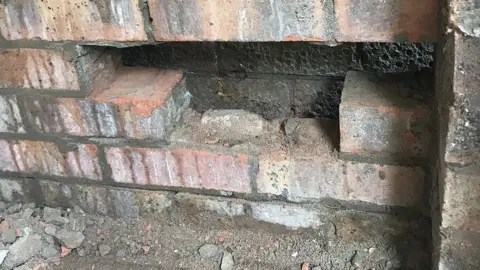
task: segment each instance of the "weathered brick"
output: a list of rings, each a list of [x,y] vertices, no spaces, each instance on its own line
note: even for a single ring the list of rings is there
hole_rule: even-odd
[[[144,185],[158,185],[167,186],[231,191],[247,193],[251,191],[249,172],[249,157],[245,154],[233,155],[219,154],[183,149],[174,149],[170,150],[164,149],[132,148],[106,148],[106,153],[107,161],[111,168],[112,172],[112,177],[115,182]]]
[[[398,1],[390,0],[379,2],[375,0],[334,0],[336,21],[338,25],[337,41],[349,41],[362,42],[381,41],[400,42],[409,41],[413,42],[424,41],[436,41],[438,33],[438,14],[439,5],[437,0],[421,0],[423,1],[412,0]]]
[[[147,38],[144,27],[142,14],[138,0],[111,0],[103,1],[99,0],[89,1],[78,0],[64,1],[54,1],[50,0],[38,1],[6,0],[0,6],[0,31],[5,39],[10,40],[28,39],[33,40],[50,40],[54,41],[61,40],[94,41],[127,41],[146,40]]]
[[[294,1],[275,1],[271,2],[251,1],[244,1],[226,2],[210,0],[193,0],[186,2],[178,0],[148,0],[153,23],[155,39],[161,41],[170,40],[175,41],[182,40],[189,41],[193,40],[200,41],[206,40],[211,41],[293,41],[305,40],[317,41],[326,39],[322,2],[308,0]]]
[[[480,201],[478,200],[480,192],[480,175],[477,171],[462,173],[452,169],[447,169],[445,178],[443,182],[443,186],[442,217],[442,227],[468,230],[480,232]]]
[[[339,161],[327,157],[305,156],[300,153],[296,155],[289,154],[282,152],[274,152],[270,154],[260,156],[259,167],[259,173],[257,181],[258,192],[277,195],[283,195],[290,200],[297,201],[312,199],[333,198],[338,199],[342,199],[342,190],[341,179],[342,167]]]
[[[480,38],[466,37],[458,33],[452,33],[448,38],[444,51],[448,59],[441,71],[442,72],[441,83],[445,82],[439,96],[443,97],[442,102],[443,106],[441,108],[444,114],[448,115],[448,122],[442,122],[447,132],[445,160],[449,163],[456,163],[465,164],[478,162],[480,155],[480,134],[478,131],[480,128],[480,113],[478,109],[480,105],[480,94],[478,91],[480,84],[478,78],[480,75],[480,58],[472,57],[480,52]]]
[[[57,182],[41,179],[40,186],[44,199],[45,204],[52,207],[70,207],[77,206],[88,213],[92,213],[127,218],[134,218],[139,216],[152,215],[157,215],[172,205],[173,195],[168,192],[132,189],[104,186],[89,186],[80,184],[64,183]]]
[[[381,78],[369,73],[349,72],[345,81],[340,108],[340,148],[341,152],[361,154],[367,155],[372,153],[383,154],[392,154],[409,157],[414,156],[425,157],[428,153],[428,147],[430,136],[428,125],[430,116],[427,106],[416,100],[405,98],[401,95],[402,91],[409,91],[408,86],[402,77],[399,81],[389,76]]]
[[[207,129],[209,134],[213,137],[220,139],[238,139],[258,137],[263,135],[263,132],[267,130],[268,122],[258,115],[244,110],[209,110],[203,114],[201,120],[202,127]]]
[[[6,202],[10,202],[19,200],[22,201],[25,199],[25,195],[28,193],[24,191],[24,185],[23,181],[0,178],[0,199]]]
[[[421,202],[424,192],[425,178],[425,174],[422,168],[418,167],[409,167],[390,165],[384,165],[361,163],[346,162],[345,167],[343,183],[344,187],[344,200],[355,200],[373,203],[382,205],[415,206]]]
[[[27,116],[33,128],[38,132],[51,133],[62,133],[80,136],[92,136],[121,137],[139,139],[163,139],[167,133],[179,119],[183,111],[189,102],[189,95],[185,89],[182,72],[148,69],[125,68],[118,71],[117,76],[113,83],[106,89],[101,88],[96,90],[86,99],[39,97],[23,97]]]
[[[76,71],[73,63],[69,61],[68,55],[60,51],[36,49],[13,49],[9,50],[0,50],[0,61],[2,65],[0,68],[0,88],[23,88],[63,90],[80,90],[79,77]]]
[[[438,270],[445,270],[468,269],[480,269],[480,259],[478,255],[480,251],[478,244],[480,240],[480,232],[473,232],[466,230],[448,230],[442,232],[444,236],[439,247],[439,255]]]
[[[68,177],[79,177],[94,180],[101,180],[102,178],[99,162],[97,156],[97,146],[89,144],[69,144],[61,148],[56,144],[52,142],[34,141],[12,141],[0,140],[0,147],[5,150],[0,153],[0,171],[27,173],[37,173],[43,175],[48,175]]]
[[[22,119],[21,118],[19,109],[17,103],[17,98],[13,94],[8,96],[0,96],[0,132],[9,132],[24,133],[25,131]]]
[[[220,2],[211,0],[192,0],[187,3],[183,1],[149,0],[150,11],[153,22],[155,39],[161,41],[169,40],[198,41],[351,41],[412,41],[435,40],[437,32],[437,1],[433,0],[417,1],[410,0],[401,2],[391,0],[380,3],[372,0],[366,1],[353,1],[349,0],[320,2],[311,0],[291,1],[280,0],[271,2],[251,1]]]
[[[267,150],[259,157],[259,172],[257,180],[257,184],[258,192],[279,195],[283,195],[291,200],[298,201],[311,199],[332,198],[342,199],[342,187],[341,183],[342,165],[336,158],[334,154],[334,143],[331,136],[328,131],[335,130],[335,126],[333,122],[329,121],[320,121],[313,119],[289,119],[284,127],[287,137],[294,145],[292,149],[280,151],[273,151]]]

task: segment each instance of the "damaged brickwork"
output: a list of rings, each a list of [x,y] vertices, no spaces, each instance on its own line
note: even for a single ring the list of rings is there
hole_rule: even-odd
[[[479,231],[477,193],[479,146],[478,78],[480,38],[478,4],[473,0],[375,1],[336,0],[332,1],[246,1],[174,0],[40,1],[0,0],[0,147],[0,199],[13,205],[16,201],[35,202],[38,206],[63,207],[124,219],[159,213],[202,220],[195,213],[212,212],[247,228],[253,224],[294,229],[328,231],[325,240],[352,235],[354,245],[344,246],[345,241],[330,250],[337,262],[321,257],[314,264],[333,269],[395,269],[470,269],[480,266],[477,240]],[[12,252],[6,259],[8,269],[26,264],[15,260],[15,244],[10,242],[0,250]],[[44,233],[35,233],[34,241],[45,241]],[[76,252],[84,252],[85,247],[75,246]],[[367,232],[369,227],[383,236]],[[109,253],[104,245],[97,251]]]

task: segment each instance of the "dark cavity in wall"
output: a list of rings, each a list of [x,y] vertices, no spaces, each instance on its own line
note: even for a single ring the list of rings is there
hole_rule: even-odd
[[[417,83],[419,91],[430,91],[430,87],[424,86],[425,80],[429,81],[432,76],[433,54],[433,44],[397,43],[393,44],[373,43],[341,44],[337,46],[328,46],[319,44],[302,42],[280,43],[222,42],[218,43],[196,42],[176,42],[127,48],[122,49],[124,65],[174,69],[184,69],[187,73],[187,86],[193,97],[192,107],[201,113],[209,109],[243,109],[257,113],[268,119],[283,117],[292,117],[337,118],[344,77],[348,70],[362,70],[385,74],[396,74],[413,77],[413,84]],[[417,93],[407,93],[412,96]]]

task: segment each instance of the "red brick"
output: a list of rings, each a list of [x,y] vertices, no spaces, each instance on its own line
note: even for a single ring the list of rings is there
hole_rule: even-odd
[[[437,40],[437,0],[417,1],[413,0],[401,1],[389,0],[381,2],[370,0],[365,1],[355,0],[346,0],[327,2],[310,0],[298,1],[273,1],[269,2],[241,0],[237,1],[191,0],[187,2],[180,0],[149,0],[150,13],[153,21],[155,39],[161,41],[166,40],[177,41],[181,40],[190,41],[321,41],[385,41],[389,42]]]
[[[335,157],[335,143],[331,139],[337,135],[328,132],[336,131],[338,127],[334,121],[310,119],[289,119],[284,125],[285,131],[293,146],[288,149],[271,151],[270,149],[264,151],[259,159],[259,173],[257,179],[257,184],[258,192],[277,195],[285,195],[289,200],[300,201],[312,199],[331,198],[341,199],[343,196],[343,191],[341,182],[342,166],[341,162]]]
[[[69,177],[79,177],[94,180],[101,180],[102,178],[100,167],[97,156],[97,146],[89,144],[77,144],[70,150],[62,151],[54,142],[32,141],[10,141],[0,140],[0,148],[4,149],[0,155],[0,171],[27,173],[37,173],[43,175],[47,175]]]
[[[179,119],[180,114],[189,102],[189,95],[185,89],[182,72],[137,68],[125,68],[118,70],[116,79],[107,89],[97,89],[86,99],[62,98],[45,98],[25,97],[24,101],[27,117],[36,131],[46,133],[62,133],[80,136],[93,136],[120,137],[140,139],[163,139],[166,134]]]
[[[403,98],[401,92],[402,82],[388,79],[378,79],[373,74],[357,72],[349,72],[346,78],[340,106],[340,152],[369,155],[373,153],[385,155],[395,154],[407,157],[416,156],[423,157],[427,155],[430,133],[428,129],[429,117],[429,112],[426,105],[414,100]]]
[[[480,232],[480,203],[479,199],[480,195],[480,174],[477,172],[471,172],[468,174],[463,174],[451,169],[447,169],[446,175],[443,186],[442,215],[442,227],[447,228],[462,229]]]
[[[343,184],[345,200],[355,200],[373,203],[382,205],[415,206],[421,203],[424,192],[425,174],[423,170],[419,167],[409,167],[390,165],[384,165],[361,163],[346,162],[345,167]]]
[[[235,155],[219,154],[183,149],[159,149],[137,148],[108,148],[105,150],[108,163],[112,170],[112,177],[115,182],[144,185],[153,185],[220,190],[248,193],[251,192],[249,172],[249,160],[248,155],[244,154]]]
[[[0,70],[0,88],[22,88],[45,89],[80,90],[79,82],[79,78],[74,66],[66,55],[62,52],[50,50],[32,49],[15,49],[11,50],[0,50],[0,63],[2,63]]]
[[[405,0],[401,1],[391,0],[382,1],[370,0],[335,0],[335,13],[337,20],[339,31],[337,41],[344,41],[366,42],[379,41],[402,42],[432,41],[437,40],[438,30],[438,22],[437,15],[439,12],[438,0]]]
[[[98,41],[104,40],[111,41],[134,41],[147,39],[144,29],[143,19],[138,0],[110,0],[104,1],[100,0],[88,1],[79,0],[61,1],[55,1],[51,0],[39,1],[7,0],[0,7],[0,31],[5,39],[10,40],[28,39],[33,40],[50,40],[55,41],[59,40]]]
[[[305,156],[300,153],[294,154],[283,152],[274,152],[269,154],[260,156],[259,167],[259,174],[257,180],[257,184],[258,192],[277,195],[284,195],[289,199],[295,201],[302,201],[312,199],[333,198],[342,200],[343,192],[341,181],[342,167],[340,161],[327,157]]]
[[[322,3],[318,1],[286,2],[276,2],[264,3],[257,1],[226,1],[204,0],[191,0],[187,2],[179,0],[149,0],[150,13],[153,20],[155,40],[198,40],[221,41],[294,41],[307,40],[314,41],[325,40],[323,20],[324,16]],[[306,18],[300,21],[297,16]]]

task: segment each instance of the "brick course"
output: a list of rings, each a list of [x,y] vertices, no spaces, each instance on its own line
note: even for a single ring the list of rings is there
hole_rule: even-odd
[[[5,0],[0,6],[0,31],[4,38],[10,40],[17,40],[21,39],[58,41],[59,40],[96,41],[110,40],[117,41],[135,41],[148,39],[144,30],[142,13],[137,0],[129,0],[85,1],[81,0],[59,1],[46,0],[39,1]]]
[[[407,99],[401,96],[402,86],[402,81],[396,81],[392,78],[380,78],[372,74],[356,72],[349,72],[346,77],[340,107],[340,148],[341,152],[369,155],[373,153],[384,155],[392,155],[425,157],[428,153],[428,146],[430,135],[428,124],[430,118],[428,109],[426,105],[411,99]]]
[[[421,204],[424,192],[425,174],[421,167],[410,167],[395,165],[384,165],[361,162],[342,161],[336,157],[334,143],[331,132],[335,126],[329,121],[318,121],[311,119],[299,119],[291,124],[286,124],[286,131],[292,125],[296,131],[290,135],[295,144],[293,148],[283,151],[267,152],[259,157],[259,172],[257,180],[257,185],[259,193],[282,195],[293,201],[303,201],[330,198],[346,201],[355,201],[371,203],[381,205],[416,206]]]
[[[0,155],[0,171],[7,172],[15,172],[33,174],[31,173],[49,176],[76,177],[94,180],[102,180],[102,175],[97,155],[97,146],[89,144],[72,144],[66,145],[62,148],[58,145],[52,142],[34,141],[28,141],[24,140],[12,141],[0,140],[0,146],[3,150]]]
[[[124,68],[117,72],[117,77],[107,89],[97,89],[85,99],[64,98],[28,97],[23,98],[27,116],[32,126],[37,132],[48,133],[61,133],[79,136],[90,136],[121,137],[139,139],[163,139],[171,128],[179,119],[183,110],[188,105],[189,95],[185,88],[182,72],[147,69]]]
[[[444,187],[444,191],[442,203],[442,227],[475,231],[480,233],[480,203],[478,200],[478,195],[480,191],[480,178],[478,170],[468,171],[462,173],[463,169],[447,169]]]
[[[0,132],[10,132],[25,133],[23,121],[21,118],[19,109],[17,103],[17,99],[15,95],[7,95],[5,96],[0,96]]]
[[[179,187],[232,191],[246,193],[251,192],[249,170],[249,158],[247,154],[230,155],[205,152],[196,150],[180,149],[173,149],[169,150],[141,148],[107,148],[105,151],[108,163],[112,171],[112,177],[115,182],[121,183],[145,185],[155,185]]]
[[[393,165],[386,165],[346,162],[344,172],[344,200],[362,201],[384,205],[414,206],[421,204],[424,193],[425,179],[425,174],[422,168],[418,167],[409,167]]]
[[[45,89],[80,90],[79,76],[73,63],[69,61],[69,56],[63,52],[51,50],[33,49],[10,49],[4,50],[0,49],[0,61],[2,64],[0,67],[0,88],[22,88]]]

